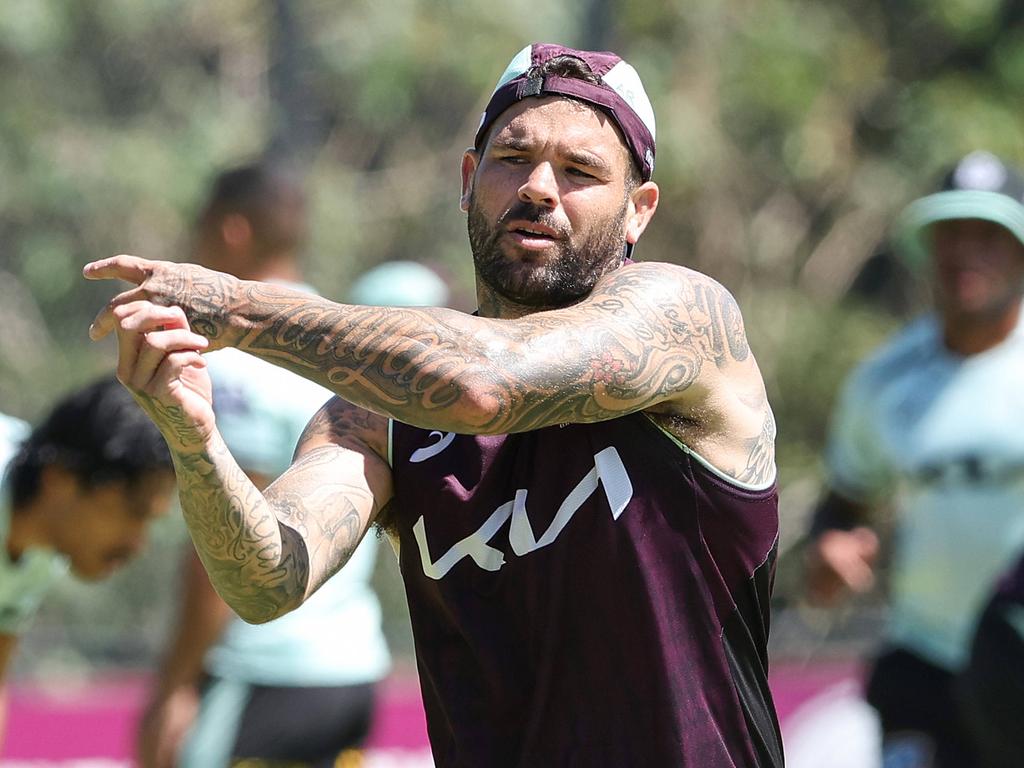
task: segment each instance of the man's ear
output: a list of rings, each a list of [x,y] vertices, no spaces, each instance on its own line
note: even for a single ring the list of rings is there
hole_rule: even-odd
[[[76,475],[59,464],[50,463],[44,465],[41,469],[40,475],[39,492],[44,495],[51,506],[65,506],[81,491],[81,484]]]
[[[220,232],[224,243],[229,249],[238,250],[248,247],[252,240],[253,234],[251,223],[247,217],[239,213],[233,213],[225,216],[220,223]]]
[[[462,189],[460,200],[460,209],[464,212],[468,212],[472,195],[475,172],[479,162],[479,155],[475,149],[470,148],[464,152],[461,165]]]
[[[627,243],[634,244],[638,241],[653,216],[659,201],[660,191],[656,183],[648,181],[637,187],[631,194],[627,212],[625,236]]]

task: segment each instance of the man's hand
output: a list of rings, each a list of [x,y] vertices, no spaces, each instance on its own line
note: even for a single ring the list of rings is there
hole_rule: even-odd
[[[139,724],[137,747],[139,765],[143,768],[173,768],[178,762],[178,757],[186,735],[195,720],[199,707],[199,696],[194,686],[184,685],[148,705]]]
[[[871,589],[875,583],[874,568],[878,553],[879,545],[877,534],[869,528],[858,527],[848,531],[834,529],[825,531],[810,545],[807,556],[807,591],[812,602],[823,605],[833,605],[848,592],[863,593]]]
[[[118,339],[118,378],[128,389],[161,431],[173,452],[188,453],[203,450],[214,429],[211,380],[200,352],[209,346],[204,337],[192,332],[182,310],[176,306],[162,307],[143,299],[113,306],[109,315]]]
[[[231,345],[228,338],[230,309],[240,281],[229,275],[190,264],[148,260],[128,255],[120,255],[87,264],[83,270],[83,275],[90,280],[119,279],[132,283],[135,287],[114,297],[96,317],[90,328],[90,337],[95,341],[115,330],[119,319],[114,312],[120,307],[142,301],[149,302],[160,307],[176,306],[182,308],[191,328],[211,341],[210,349]]]

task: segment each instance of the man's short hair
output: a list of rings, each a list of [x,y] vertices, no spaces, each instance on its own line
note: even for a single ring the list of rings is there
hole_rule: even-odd
[[[198,221],[200,227],[214,226],[230,214],[240,214],[248,220],[252,228],[254,244],[258,257],[296,251],[301,248],[306,236],[306,201],[302,186],[292,171],[280,165],[264,162],[257,162],[236,167],[223,171],[212,181],[208,198],[200,213]]]
[[[131,485],[152,471],[173,470],[170,455],[162,435],[124,387],[114,377],[105,377],[72,392],[59,401],[19,448],[8,466],[6,481],[10,490],[12,504],[15,509],[31,501],[39,492],[43,469],[51,465],[57,465],[72,473],[85,487],[92,487],[118,481]]]

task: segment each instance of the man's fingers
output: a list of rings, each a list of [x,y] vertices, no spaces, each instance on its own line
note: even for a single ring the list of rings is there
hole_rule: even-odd
[[[168,353],[184,349],[193,350],[205,350],[209,342],[203,337],[190,331],[184,311],[177,307],[164,307],[140,300],[115,306],[109,310],[110,321],[117,332],[118,350],[118,378],[132,389],[143,390],[148,386],[157,368]]]
[[[129,255],[119,255],[109,258],[88,263],[83,269],[83,274],[86,279],[94,280],[105,279],[122,279],[140,285],[152,272],[156,262]]]
[[[111,312],[121,331],[146,333],[157,330],[169,330],[179,328],[190,329],[184,312],[180,307],[174,306],[167,307],[153,304],[143,299],[114,307]]]
[[[114,310],[121,306],[146,299],[146,292],[140,288],[134,288],[116,296],[97,314],[89,328],[89,335],[92,340],[97,341],[114,331],[118,322],[114,314]]]
[[[186,329],[179,328],[171,330],[146,333],[139,348],[133,369],[130,373],[130,386],[136,389],[143,390],[149,385],[166,359],[172,356],[181,361],[180,352],[192,353],[186,357],[187,364],[195,364],[195,358],[199,355],[198,350],[205,348],[206,339]]]
[[[139,286],[152,274],[157,262],[129,255],[119,255],[105,259],[88,263],[83,269],[84,278],[92,280],[109,279],[121,279]],[[112,309],[117,306],[135,300],[145,298],[145,291],[137,287],[115,297],[104,309],[99,312],[90,327],[89,332],[91,340],[99,340],[114,330],[115,321],[110,315]]]
[[[871,529],[864,527],[857,527],[850,531],[851,536],[853,536],[859,547],[859,554],[865,560],[872,562],[877,555],[879,550],[879,542],[878,535]]]

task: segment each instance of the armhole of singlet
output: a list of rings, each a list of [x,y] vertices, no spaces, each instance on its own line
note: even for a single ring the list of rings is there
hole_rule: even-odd
[[[394,420],[388,417],[387,430],[387,462],[390,467],[394,468],[393,451],[393,438]],[[389,532],[385,532],[386,537],[391,546],[398,563],[401,564],[400,553],[400,542],[398,537]]]
[[[777,466],[773,463],[771,479],[762,484],[744,483],[722,471],[703,456],[693,450],[675,436],[666,430],[648,415],[644,414],[653,425],[684,452],[695,460],[708,471],[715,476],[733,486],[749,492],[759,492],[767,490],[775,483],[777,476]]]
[[[393,451],[393,435],[394,421],[392,418],[388,418],[387,431],[387,462],[390,468],[394,468]]]

